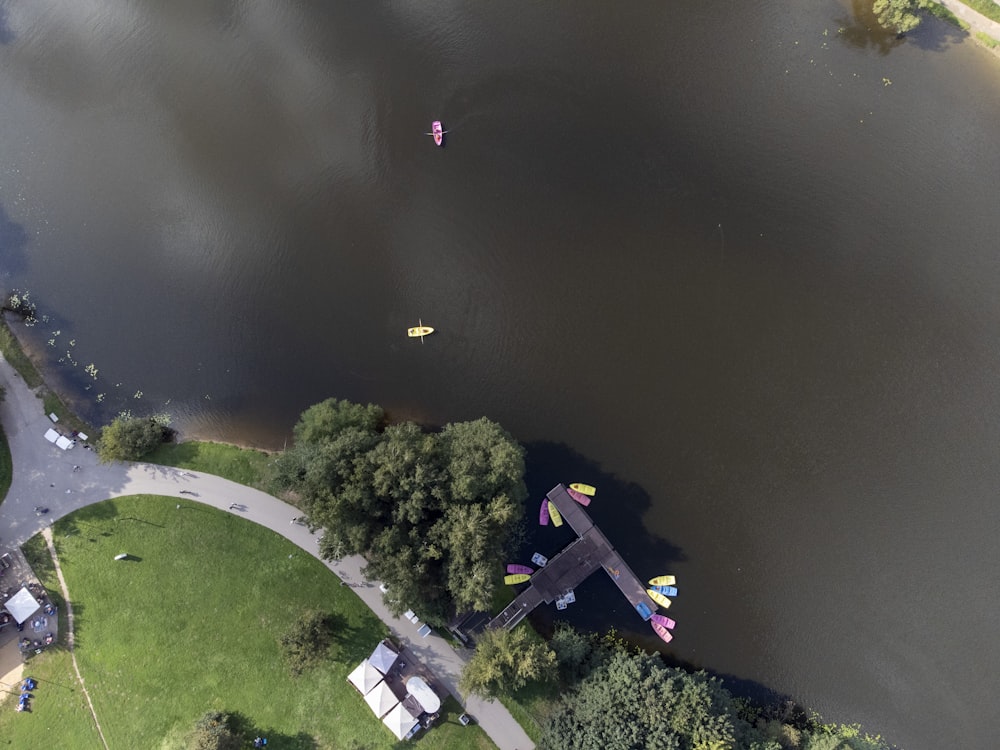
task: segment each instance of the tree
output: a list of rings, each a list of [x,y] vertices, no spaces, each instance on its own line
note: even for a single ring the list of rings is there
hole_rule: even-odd
[[[879,23],[885,28],[895,30],[900,36],[917,27],[922,20],[918,12],[924,5],[924,0],[874,0],[873,10]]]
[[[335,618],[329,613],[309,609],[293,621],[290,628],[280,637],[279,643],[292,674],[298,675],[307,669],[320,665],[328,657],[330,648],[333,643],[336,626]]]
[[[591,637],[579,632],[567,623],[558,622],[549,643],[555,653],[562,678],[568,682],[572,682],[586,674],[587,668],[595,649],[595,645]]]
[[[462,670],[459,686],[463,693],[472,693],[491,700],[505,694],[509,694],[534,681],[549,681],[555,677],[556,655],[545,643],[531,638],[527,625],[522,625],[511,630],[499,629],[485,631],[479,639],[472,657]]]
[[[230,714],[219,711],[209,711],[197,721],[194,729],[187,739],[186,750],[240,750],[244,745],[245,739],[235,726],[235,722]]]
[[[133,417],[130,413],[122,413],[103,429],[96,451],[101,461],[106,463],[117,460],[130,461],[139,460],[158,446],[166,439],[168,432],[161,419],[156,417],[146,418]]]

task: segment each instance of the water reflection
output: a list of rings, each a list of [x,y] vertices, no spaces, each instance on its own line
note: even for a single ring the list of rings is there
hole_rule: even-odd
[[[835,19],[839,25],[837,37],[850,46],[860,49],[873,49],[881,55],[886,55],[893,49],[905,43],[905,38],[899,38],[895,32],[883,28],[877,21],[871,2],[864,0],[851,0],[851,18],[842,17]]]

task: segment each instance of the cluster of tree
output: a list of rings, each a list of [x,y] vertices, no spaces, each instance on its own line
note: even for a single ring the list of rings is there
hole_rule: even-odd
[[[537,679],[551,679],[556,673],[560,682],[558,703],[543,729],[538,746],[541,750],[601,750],[608,748],[694,750],[705,748],[732,750],[889,750],[882,738],[866,735],[856,726],[824,725],[787,706],[761,707],[733,696],[718,679],[703,672],[692,673],[665,665],[659,655],[633,650],[613,634],[601,639],[580,634],[567,626],[559,626],[549,643],[558,669],[535,654],[528,660],[540,665]],[[506,649],[548,648],[530,645],[531,638],[516,640],[517,629],[507,636],[487,635],[487,667],[477,666],[476,673],[517,672]],[[517,681],[497,683],[501,692],[517,689]],[[463,674],[463,685],[467,687],[469,678]],[[488,691],[475,691],[488,696]]]
[[[367,561],[366,576],[386,583],[388,605],[396,615],[408,607],[419,611],[425,621],[441,626],[454,611],[488,611],[504,557],[522,518],[522,507],[525,496],[523,448],[501,427],[488,419],[450,424],[433,434],[410,422],[388,425],[381,407],[331,399],[305,410],[294,429],[295,444],[276,459],[274,467],[277,489],[292,493],[313,527],[323,529],[320,547],[324,559],[336,559],[349,554],[363,554]]]
[[[111,462],[116,460],[129,461],[138,461],[171,437],[169,420],[163,415],[141,418],[126,412],[116,417],[110,424],[104,427],[97,445],[97,453],[102,462]]]
[[[917,27],[922,20],[919,11],[927,6],[927,0],[874,0],[873,10],[880,25],[884,27],[895,31],[901,36]]]

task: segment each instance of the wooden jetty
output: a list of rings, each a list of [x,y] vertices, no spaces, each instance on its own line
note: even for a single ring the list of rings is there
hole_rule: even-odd
[[[593,522],[586,510],[571,497],[563,484],[559,484],[546,495],[578,537],[531,577],[528,588],[524,591],[488,624],[486,628],[512,628],[542,602],[550,604],[568,591],[572,590],[598,569],[603,568],[634,608],[643,603],[650,613],[656,612],[657,606],[646,593],[646,587],[625,562],[598,527]]]

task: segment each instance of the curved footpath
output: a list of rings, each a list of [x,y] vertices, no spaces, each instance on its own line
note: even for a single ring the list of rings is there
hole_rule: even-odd
[[[0,406],[0,417],[9,442],[14,468],[12,487],[0,508],[0,541],[7,547],[19,546],[56,520],[84,506],[124,495],[149,494],[175,497],[186,503],[197,502],[233,512],[280,534],[321,561],[342,580],[350,584],[365,604],[388,625],[394,636],[435,674],[440,682],[461,702],[501,750],[531,750],[535,745],[502,704],[486,702],[472,695],[466,702],[458,691],[458,679],[467,657],[435,634],[422,639],[411,622],[391,615],[384,604],[378,586],[361,576],[362,558],[354,556],[332,563],[319,558],[318,537],[291,520],[300,514],[297,509],[265,493],[216,476],[149,464],[100,464],[95,452],[78,447],[65,452],[43,438],[52,424],[43,412],[42,403],[0,354],[0,384],[6,388],[6,398]],[[35,506],[49,507],[49,514],[39,517],[34,513]],[[181,494],[181,489],[198,493],[197,498]],[[82,468],[73,472],[74,464]]]

